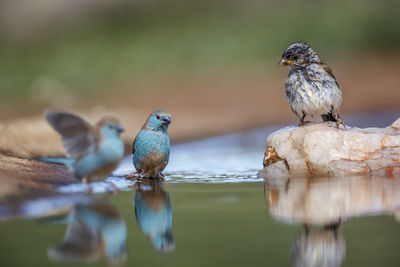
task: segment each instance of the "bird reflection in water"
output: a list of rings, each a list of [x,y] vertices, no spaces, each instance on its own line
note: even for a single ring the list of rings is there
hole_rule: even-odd
[[[340,223],[329,225],[322,227],[304,225],[303,229],[299,232],[294,241],[292,247],[291,258],[292,266],[299,267],[319,267],[323,266],[328,267],[336,267],[341,266],[346,254],[346,248],[345,241],[340,231]]]
[[[351,176],[347,177],[338,177],[312,178],[302,177],[286,178],[274,180],[270,179],[265,179],[265,194],[270,214],[274,219],[289,224],[297,223],[305,225],[295,239],[292,248],[292,266],[341,266],[346,254],[346,245],[340,230],[344,225],[344,220],[349,221],[352,217],[371,216],[385,214],[394,215],[395,219],[399,221],[400,201],[400,178],[378,177]]]
[[[169,195],[162,187],[161,181],[157,179],[146,179],[136,183],[136,192],[134,200],[134,206],[136,218],[141,230],[149,239],[156,250],[164,252],[171,252],[175,250],[175,242],[171,231],[172,221],[172,208]]]
[[[115,207],[103,200],[95,200],[88,204],[78,204],[73,207],[67,216],[61,216],[45,219],[45,223],[58,224],[68,224],[62,244],[54,246],[48,248],[48,255],[52,260],[63,261],[76,261],[93,262],[103,258],[107,259],[110,263],[115,264],[125,263],[127,257],[126,248],[126,241],[127,231],[125,221]]]

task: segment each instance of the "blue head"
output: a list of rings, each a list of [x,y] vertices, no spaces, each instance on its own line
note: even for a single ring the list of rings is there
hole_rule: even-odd
[[[120,136],[121,134],[124,130],[120,121],[117,117],[113,116],[105,116],[95,125],[98,130],[102,139],[118,139],[122,138]]]
[[[171,115],[167,112],[163,110],[156,110],[151,113],[146,122],[142,128],[142,129],[156,131],[160,131],[167,132],[169,124],[171,123]]]

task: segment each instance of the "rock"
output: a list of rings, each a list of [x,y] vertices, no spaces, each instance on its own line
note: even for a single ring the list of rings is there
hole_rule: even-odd
[[[15,197],[24,198],[33,190],[43,190],[52,191],[57,186],[63,184],[77,183],[79,181],[70,174],[65,166],[57,164],[53,164],[29,159],[23,159],[2,155],[0,153],[0,205],[4,203],[4,198]]]
[[[391,126],[384,128],[367,128],[363,129],[354,127],[347,126],[347,129],[338,129],[330,122],[313,124],[301,127],[287,127],[271,134],[267,139],[267,148],[264,159],[264,168],[258,175],[265,178],[271,177],[294,176],[335,176],[368,174],[383,175],[387,175],[391,176],[400,174],[400,117]]]

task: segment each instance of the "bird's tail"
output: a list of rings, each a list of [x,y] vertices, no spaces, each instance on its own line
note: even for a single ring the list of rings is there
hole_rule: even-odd
[[[64,165],[69,166],[69,167],[73,165],[74,159],[70,158],[59,158],[41,157],[36,157],[35,159],[37,160],[46,162],[51,163],[60,164]]]

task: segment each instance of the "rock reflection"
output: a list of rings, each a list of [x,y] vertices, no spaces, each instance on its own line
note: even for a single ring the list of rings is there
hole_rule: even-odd
[[[296,178],[273,180],[265,179],[265,195],[271,216],[280,221],[288,223],[300,223],[304,225],[303,229],[297,234],[292,247],[292,266],[341,266],[346,254],[345,241],[341,233],[342,223],[353,217],[366,216],[385,214],[394,215],[398,221],[400,208],[400,178],[386,177],[369,177],[354,176],[338,178]]]
[[[324,227],[308,226],[306,224],[296,237],[293,243],[291,256],[292,266],[299,267],[318,267],[322,266],[331,267],[341,266],[346,254],[346,248],[345,241],[340,231],[340,224],[329,225]]]
[[[314,224],[318,224],[322,225],[335,223],[342,219],[367,215],[388,214],[395,215],[399,213],[400,209],[400,178],[398,178],[350,176],[340,178],[336,177],[326,178],[293,178],[285,180],[279,180],[275,181],[266,179],[265,184],[265,192],[270,214],[276,219],[286,222]]]
[[[104,200],[95,200],[89,204],[78,204],[74,206],[68,215],[50,218],[45,220],[46,223],[57,224],[68,224],[62,244],[54,246],[48,248],[48,254],[49,258],[59,261],[78,261],[93,262],[103,258],[114,264],[124,263],[127,257],[126,248],[126,241],[127,231],[125,221],[116,208]]]
[[[134,200],[134,208],[137,221],[142,231],[149,239],[152,243],[155,249],[165,252],[171,252],[175,250],[175,242],[171,231],[172,221],[172,208],[168,192],[163,190],[161,182],[153,179],[147,179],[140,182],[136,185],[136,192]]]

